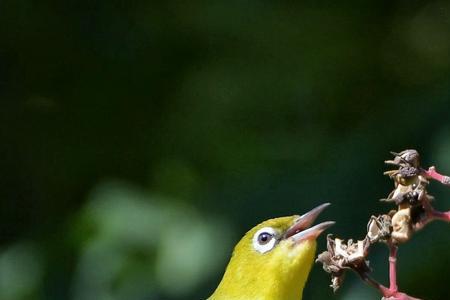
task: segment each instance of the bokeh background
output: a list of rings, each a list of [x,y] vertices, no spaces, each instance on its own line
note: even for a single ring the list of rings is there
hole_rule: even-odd
[[[368,216],[390,210],[390,205],[377,202],[388,194],[393,184],[382,175],[390,150],[419,149],[424,165],[436,164],[443,173],[450,173],[450,2],[444,1],[271,1],[64,1],[0,0],[0,300],[50,299],[91,300],[195,300],[207,298],[218,284],[234,244],[252,225],[271,217],[301,213],[327,200],[334,205],[320,218],[338,221],[331,231],[342,237],[363,238]],[[433,223],[400,250],[400,287],[416,296],[430,300],[448,299],[450,240],[446,223]],[[305,292],[305,299],[379,299],[378,295],[351,274],[335,296],[328,287],[329,277],[316,264]],[[387,252],[380,245],[370,254],[377,279],[386,282]],[[450,189],[433,184],[430,188],[439,209],[450,207]],[[319,251],[325,247],[325,237],[319,240]]]

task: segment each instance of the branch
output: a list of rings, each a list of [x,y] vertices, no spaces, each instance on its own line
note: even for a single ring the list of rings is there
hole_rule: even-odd
[[[362,240],[354,242],[351,238],[346,242],[338,238],[327,237],[327,251],[320,254],[315,262],[322,262],[325,271],[332,275],[332,286],[335,291],[340,287],[344,279],[345,271],[350,269],[356,272],[364,282],[378,290],[385,300],[421,300],[399,291],[397,280],[397,258],[399,245],[408,242],[416,231],[420,230],[427,224],[435,220],[450,222],[450,211],[442,212],[435,209],[431,204],[433,197],[429,195],[427,189],[431,179],[450,187],[450,177],[437,172],[435,167],[424,169],[420,166],[419,153],[415,150],[406,150],[399,153],[391,152],[396,158],[386,161],[387,164],[396,166],[397,169],[387,171],[383,173],[388,176],[395,182],[395,188],[384,201],[397,204],[397,209],[376,217],[372,216],[367,226],[367,236]],[[369,276],[371,271],[367,258],[370,246],[376,242],[386,243],[389,249],[389,287],[384,286]]]

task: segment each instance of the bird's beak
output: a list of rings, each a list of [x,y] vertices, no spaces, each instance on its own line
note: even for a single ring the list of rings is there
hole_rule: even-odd
[[[322,211],[330,205],[330,203],[324,203],[303,215],[299,217],[291,227],[285,232],[284,239],[291,238],[296,243],[306,240],[314,240],[325,230],[336,223],[332,221],[323,222],[312,227],[310,227],[312,224]]]

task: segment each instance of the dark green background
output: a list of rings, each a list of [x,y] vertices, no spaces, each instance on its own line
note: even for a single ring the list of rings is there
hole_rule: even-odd
[[[338,221],[331,231],[342,237],[363,238],[368,217],[391,209],[377,200],[388,195],[393,183],[381,175],[390,150],[419,149],[425,165],[436,164],[443,173],[450,173],[450,2],[444,1],[205,1],[62,1],[0,0],[0,298],[6,300],[39,299],[109,300],[160,299],[205,299],[217,285],[234,243],[254,224],[271,217],[301,213],[325,201],[334,203],[322,218]],[[399,272],[401,289],[428,300],[448,299],[449,240],[447,224],[433,223],[400,250]],[[305,299],[379,299],[378,295],[351,275],[335,296],[328,287],[328,277],[316,264],[305,293]],[[387,254],[381,246],[374,249],[371,257],[376,277],[386,283]],[[430,188],[439,209],[450,207],[450,190],[433,183]],[[319,242],[320,251],[326,246],[323,236]]]

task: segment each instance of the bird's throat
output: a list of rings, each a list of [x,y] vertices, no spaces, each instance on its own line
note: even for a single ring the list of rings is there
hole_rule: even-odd
[[[286,300],[302,300],[303,290],[313,263],[315,252],[315,242],[294,250],[288,247],[283,251],[281,248],[270,256],[262,256],[256,257],[250,256],[246,258],[233,256],[228,266],[221,282],[215,292],[209,299],[210,300]]]

